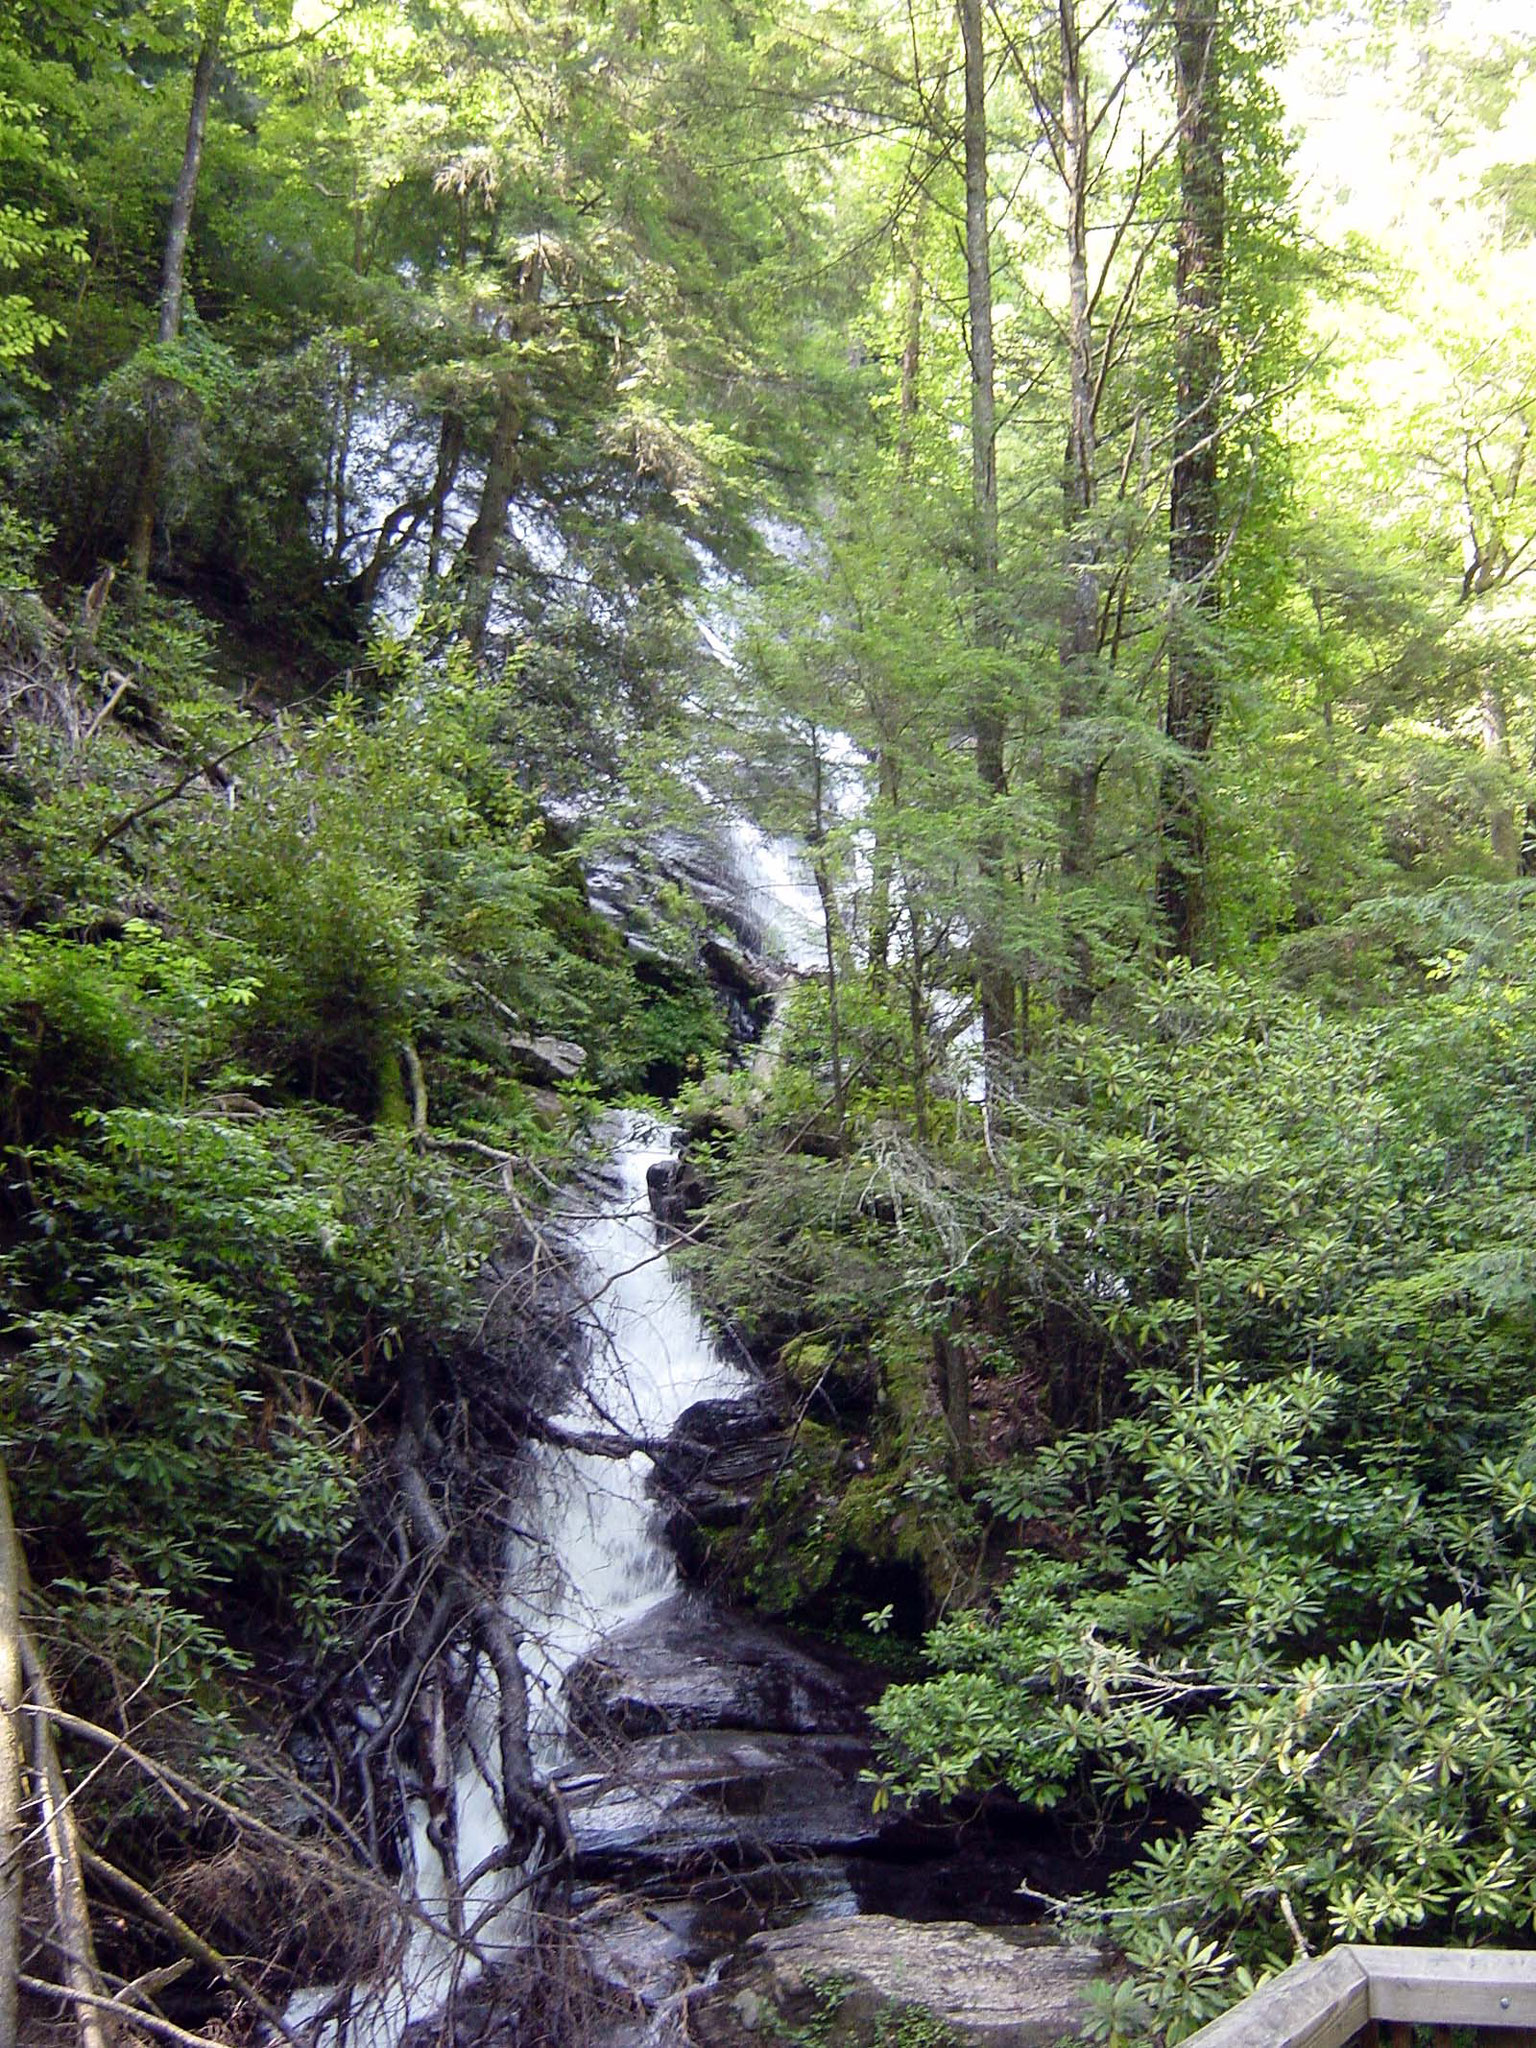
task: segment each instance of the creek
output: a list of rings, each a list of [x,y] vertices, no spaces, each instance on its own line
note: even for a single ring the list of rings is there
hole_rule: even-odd
[[[578,2036],[592,2048],[655,2048],[694,2038],[715,1977],[764,1931],[844,1921],[889,1947],[903,1926],[954,1918],[1001,1925],[1020,1920],[1019,1879],[1062,1881],[1055,1847],[1013,1821],[877,1817],[861,1773],[870,1759],[865,1716],[882,1680],[865,1661],[762,1624],[684,1582],[672,1540],[706,1490],[765,1477],[785,1447],[756,1376],[726,1356],[705,1330],[652,1212],[677,1156],[672,1128],[624,1110],[598,1125],[591,1164],[555,1219],[578,1340],[546,1441],[530,1446],[508,1510],[501,1601],[518,1634],[528,1700],[528,1748],[537,1778],[557,1788],[572,1832],[569,1926],[587,2001]],[[411,1802],[401,1886],[414,1911],[402,1957],[321,2029],[316,2048],[392,2048],[437,2034],[432,2021],[451,2008],[464,2040],[504,2038],[475,1985],[526,1974],[534,1948],[533,1894],[503,1865],[496,1681],[487,1663],[461,1664],[451,1797],[436,1810]],[[739,935],[755,957],[806,967],[814,954],[814,890],[791,848],[744,830],[731,851]],[[292,2006],[290,2025],[318,2018],[328,1994],[310,1992]]]

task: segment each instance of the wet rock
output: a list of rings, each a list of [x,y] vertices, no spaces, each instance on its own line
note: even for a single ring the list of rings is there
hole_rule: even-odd
[[[745,1043],[758,1039],[781,975],[765,956],[765,937],[727,846],[712,838],[671,830],[658,834],[641,852],[612,854],[585,864],[586,891],[591,908],[618,928],[631,955],[665,975],[702,973],[728,1018],[733,1038]],[[697,921],[678,920],[667,900],[681,892],[703,913]]]
[[[739,1080],[734,1073],[718,1073],[708,1077],[691,1090],[679,1104],[676,1112],[685,1147],[718,1139],[738,1137],[745,1132],[751,1122],[751,1112],[747,1104],[739,1099]]]
[[[610,1636],[575,1667],[566,1686],[573,1724],[587,1740],[629,1739],[684,1730],[725,1729],[807,1734],[863,1734],[866,1708],[881,1690],[881,1678],[868,1668],[829,1652],[812,1653],[783,1631],[768,1628],[724,1608],[697,1591],[674,1595]]]
[[[640,2021],[696,1980],[700,1958],[698,1944],[669,1924],[665,1916],[637,1900],[605,1889],[580,1904],[576,1925],[590,1977],[616,2012]]]
[[[752,1936],[721,1984],[691,2005],[690,2028],[701,2048],[759,2048],[816,2018],[821,2038],[842,2048],[886,2038],[894,2016],[916,2012],[969,2048],[1048,2048],[1048,2044],[1081,2037],[1091,2012],[1087,1988],[1107,1972],[1096,1950],[1058,1946],[1029,1929],[983,1929],[966,1922],[905,1923],[882,1915],[811,1920]]]
[[[683,1876],[691,1872],[751,1867],[787,1857],[832,1854],[873,1847],[882,1832],[860,1777],[869,1760],[868,1746],[856,1736],[815,1736],[714,1729],[653,1736],[619,1746],[610,1769],[570,1767],[561,1775],[561,1788],[581,1876]]]
[[[678,1420],[665,1444],[657,1452],[652,1489],[664,1502],[666,1536],[686,1578],[702,1572],[707,1565],[708,1534],[741,1526],[756,1505],[764,1488],[783,1467],[789,1445],[777,1415],[760,1397],[749,1396],[738,1400],[711,1400],[693,1404]]]
[[[657,1161],[647,1169],[647,1195],[652,1212],[663,1229],[675,1235],[685,1235],[690,1230],[690,1219],[707,1201],[709,1192],[708,1183],[694,1162],[684,1157],[668,1161]]]
[[[786,1440],[778,1415],[762,1397],[750,1395],[737,1399],[710,1399],[694,1403],[679,1417],[658,1457],[657,1489],[682,1493],[691,1503],[701,1493],[712,1492],[727,1495],[745,1505],[761,1481],[776,1470],[783,1457]]]
[[[566,1687],[575,1747],[560,1780],[581,1874],[638,1881],[716,1871],[752,1871],[798,1858],[871,1850],[883,1837],[862,1775],[870,1759],[864,1711],[880,1684],[864,1667],[846,1668],[693,1592],[674,1596],[611,1636],[574,1669]]]
[[[509,1064],[518,1078],[538,1086],[549,1087],[575,1077],[586,1064],[586,1050],[578,1044],[549,1036],[525,1037],[513,1034],[508,1036],[503,1043]]]

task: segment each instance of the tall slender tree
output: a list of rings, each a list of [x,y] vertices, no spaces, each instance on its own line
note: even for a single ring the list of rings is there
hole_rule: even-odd
[[[1099,636],[1100,584],[1097,540],[1091,523],[1097,494],[1097,363],[1088,253],[1088,206],[1092,169],[1083,39],[1075,0],[1058,0],[1060,95],[1060,169],[1065,195],[1068,320],[1069,411],[1063,480],[1066,585],[1061,632],[1061,720],[1066,758],[1062,779],[1061,875],[1068,887],[1092,877],[1099,773],[1093,741],[1081,728],[1093,705]],[[1092,976],[1086,940],[1079,932],[1073,943],[1073,963],[1064,999],[1070,1012],[1084,1016],[1092,1005]]]
[[[1221,699],[1211,633],[1220,605],[1218,574],[1220,551],[1219,453],[1222,422],[1223,360],[1221,328],[1226,232],[1225,164],[1221,77],[1221,0],[1174,0],[1173,17],[1180,209],[1177,235],[1176,400],[1169,536],[1171,595],[1165,730],[1174,752],[1161,777],[1161,847],[1154,894],[1167,945],[1176,953],[1193,960],[1201,945],[1206,893],[1207,841],[1201,770],[1213,738]]]
[[[182,331],[187,255],[220,52],[231,0],[204,0],[197,14],[199,37],[182,160],[172,200],[163,252],[156,339],[161,348],[174,344]],[[131,599],[137,603],[147,586],[163,473],[168,410],[175,394],[171,379],[156,375],[149,380],[145,398],[147,436],[144,460],[130,521],[127,563]]]
[[[957,0],[964,70],[963,139],[965,242],[970,378],[970,431],[972,510],[973,637],[981,673],[974,696],[973,727],[976,772],[986,798],[999,801],[1007,795],[1006,724],[998,699],[994,655],[998,642],[997,591],[999,560],[996,388],[987,123],[987,58],[982,0]],[[989,1093],[995,1092],[1000,1069],[1018,1053],[1016,981],[1001,957],[996,926],[1006,878],[1000,835],[990,822],[984,828],[981,849],[984,897],[983,928],[978,934],[980,1003]]]

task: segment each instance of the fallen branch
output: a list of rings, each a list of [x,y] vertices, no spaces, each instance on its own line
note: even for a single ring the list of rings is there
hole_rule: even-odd
[[[288,2025],[281,2012],[264,1998],[259,1991],[214,1947],[137,1880],[87,1847],[82,1851],[86,1869],[136,1905],[142,1913],[179,1945],[187,1957],[202,1963],[249,2004],[269,2028],[292,2048],[305,2048],[301,2039]]]
[[[221,2048],[221,2044],[204,2035],[192,2033],[159,2016],[126,2006],[118,1999],[105,1994],[69,1989],[23,1974],[18,1979],[21,1988],[32,1994],[73,2002],[81,2014],[90,2011],[92,2027],[98,2039],[106,2039],[97,2014],[106,2012],[131,2022],[133,2026],[185,2048]]]
[[[58,1754],[54,1726],[48,1715],[57,1711],[47,1674],[29,1630],[23,1622],[18,1636],[22,1666],[29,1692],[28,1745],[34,1794],[40,1809],[60,1944],[65,1953],[65,1984],[59,1988],[75,2001],[80,2048],[108,2048],[108,2038],[95,2009],[100,2000],[101,1977],[96,1958],[76,1820]]]
[[[179,798],[195,782],[211,775],[225,764],[258,743],[279,722],[273,716],[255,731],[216,755],[188,770],[176,783],[158,792],[123,815],[100,834],[87,850],[87,858],[93,858],[135,824]]]

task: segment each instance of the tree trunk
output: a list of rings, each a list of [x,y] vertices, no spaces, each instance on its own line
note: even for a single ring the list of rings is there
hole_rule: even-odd
[[[1523,832],[1521,815],[1507,797],[1495,790],[1489,805],[1489,833],[1490,847],[1502,878],[1513,879],[1521,870]],[[1506,708],[1502,692],[1494,678],[1485,677],[1480,692],[1480,726],[1484,754],[1496,769],[1508,770],[1510,765]]]
[[[1193,961],[1200,947],[1206,906],[1206,823],[1199,778],[1221,705],[1210,636],[1219,608],[1218,442],[1221,423],[1222,347],[1220,329],[1224,282],[1225,178],[1220,65],[1220,0],[1174,0],[1175,76],[1179,140],[1180,211],[1176,276],[1177,411],[1170,502],[1170,572],[1172,581],[1166,734],[1177,754],[1164,770],[1161,786],[1161,850],[1154,899],[1169,949]]]
[[[518,480],[518,460],[524,413],[523,378],[516,368],[507,368],[500,377],[490,453],[477,516],[466,537],[463,550],[467,573],[461,635],[477,662],[484,659],[501,551],[512,499]],[[513,334],[523,331],[539,302],[544,280],[544,254],[537,248],[523,267],[519,290],[520,303],[529,311],[514,321]]]
[[[18,2039],[18,1977],[21,1961],[22,1872],[21,1851],[23,1837],[21,1711],[23,1693],[20,1548],[12,1514],[7,1471],[0,1460],[0,1859],[0,2013],[0,2044]]]
[[[162,347],[174,342],[181,332],[185,291],[186,259],[221,40],[230,0],[214,0],[204,19],[204,32],[194,71],[191,103],[182,163],[173,198],[163,256],[156,339]],[[164,461],[165,412],[174,395],[168,379],[151,378],[146,394],[147,451],[130,520],[127,562],[130,602],[137,606],[147,586]]]
[[[997,647],[998,517],[994,339],[988,207],[988,151],[986,109],[986,67],[982,0],[956,0],[963,45],[965,90],[963,119],[966,259],[971,381],[972,560],[975,643],[983,658]],[[1016,993],[1013,978],[1000,958],[994,922],[1006,873],[999,833],[989,826],[983,834],[980,851],[984,903],[977,938],[980,997],[988,1093],[996,1092],[1001,1070],[1017,1054]],[[989,798],[1006,796],[1005,725],[994,675],[987,673],[978,689],[972,714],[977,777]]]
[[[893,852],[885,819],[895,808],[899,793],[896,771],[889,743],[882,743],[877,759],[878,791],[881,809],[877,816],[871,859],[871,887],[868,948],[868,977],[871,990],[878,994],[885,990],[889,976],[893,917],[892,912]]]
[[[951,1479],[959,1486],[970,1476],[974,1463],[970,1404],[971,1394],[967,1352],[964,1343],[951,1340],[942,1329],[935,1329],[932,1340],[934,1381],[949,1440],[949,1471]]]
[[[1089,280],[1087,211],[1091,162],[1080,33],[1075,0],[1058,0],[1061,77],[1061,167],[1065,187],[1069,304],[1069,420],[1063,481],[1066,587],[1060,641],[1060,723],[1064,753],[1061,796],[1060,866],[1070,914],[1070,889],[1093,874],[1100,769],[1092,739],[1082,728],[1094,709],[1100,594],[1097,548],[1090,521],[1096,498],[1097,441],[1095,411],[1096,359]],[[1090,949],[1082,934],[1072,940],[1073,971],[1063,1001],[1069,1015],[1087,1016],[1093,1001]]]
[[[907,272],[903,348],[900,369],[898,448],[899,475],[903,490],[909,485],[913,453],[913,431],[919,408],[919,385],[922,349],[924,279],[922,263],[922,232],[926,208],[925,195],[918,198]]]
[[[921,255],[926,196],[919,194],[907,269],[903,349],[900,370],[898,429],[898,518],[905,512],[910,485],[914,443],[914,428],[919,406],[919,382],[922,348],[924,276]],[[871,902],[869,922],[869,979],[872,990],[882,992],[888,980],[892,921],[892,888],[894,861],[889,833],[878,816],[871,860]],[[883,811],[888,814],[897,804],[899,781],[891,737],[883,731],[877,758],[878,791]]]
[[[463,545],[467,571],[462,630],[463,639],[477,662],[484,658],[503,538],[517,478],[517,458],[522,426],[522,404],[514,373],[509,373],[499,397],[491,448],[477,514]]]
[[[104,1987],[96,1956],[74,1807],[60,1761],[55,1732],[57,1704],[34,1640],[24,1626],[19,1636],[24,1678],[31,1697],[29,1759],[34,1797],[40,1814],[39,1831],[47,1856],[54,1903],[55,1934],[60,1952],[59,1981],[74,2008],[78,2048],[108,2048],[112,2037],[102,2017]]]
[[[441,422],[436,473],[433,487],[428,559],[428,583],[435,583],[441,573],[447,502],[456,480],[464,446],[464,419],[457,411],[444,411]]]
[[[811,865],[823,915],[824,955],[826,963],[830,1052],[833,1076],[834,1112],[841,1143],[846,1131],[846,1098],[841,1043],[840,995],[837,968],[837,907],[833,881],[827,860],[823,764],[821,734],[812,730],[813,824],[809,845]]]

